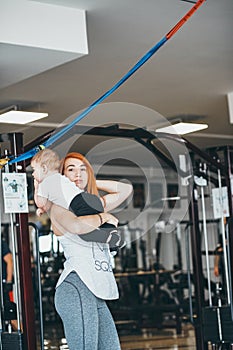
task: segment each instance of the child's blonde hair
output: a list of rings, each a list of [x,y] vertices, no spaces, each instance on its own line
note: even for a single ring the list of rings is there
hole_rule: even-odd
[[[54,170],[59,171],[60,166],[60,162],[58,154],[54,151],[50,149],[44,149],[40,151],[34,156],[33,157],[31,161],[31,165],[34,161],[34,163],[39,163],[41,166],[46,165],[48,169],[53,171]]]

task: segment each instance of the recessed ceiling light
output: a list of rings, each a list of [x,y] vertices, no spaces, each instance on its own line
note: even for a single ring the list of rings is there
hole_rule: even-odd
[[[32,122],[36,120],[41,119],[48,116],[48,113],[29,112],[21,111],[17,111],[13,110],[2,114],[0,114],[0,123],[19,124],[26,124]]]
[[[182,135],[198,131],[208,128],[208,125],[206,124],[194,123],[190,123],[178,122],[177,124],[171,125],[169,126],[156,129],[156,132],[163,132],[173,134],[177,134]]]

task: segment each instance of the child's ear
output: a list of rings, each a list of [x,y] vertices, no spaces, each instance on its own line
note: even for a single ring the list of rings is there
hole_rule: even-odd
[[[48,171],[48,169],[46,165],[44,164],[43,163],[42,168],[43,173],[45,173],[45,175]]]

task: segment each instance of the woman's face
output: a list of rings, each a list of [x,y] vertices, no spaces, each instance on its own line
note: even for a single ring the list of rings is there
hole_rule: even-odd
[[[69,158],[65,161],[64,166],[64,175],[67,177],[79,187],[79,188],[83,190],[86,188],[88,181],[88,175],[86,166],[81,160],[74,158]]]

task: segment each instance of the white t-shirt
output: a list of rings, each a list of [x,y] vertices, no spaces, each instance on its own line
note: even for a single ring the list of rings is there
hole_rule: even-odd
[[[110,253],[108,244],[92,242],[87,242],[83,240],[76,234],[67,233],[62,236],[57,236],[60,243],[63,248],[66,260],[64,264],[64,269],[57,283],[56,289],[61,284],[70,272],[75,271],[84,283],[95,296],[105,300],[111,300],[119,298],[118,288],[116,282],[112,269]]]
[[[87,242],[81,239],[78,234],[65,233],[63,236],[57,236],[58,239],[63,248],[66,260],[64,264],[64,269],[57,283],[57,287],[61,284],[70,272],[75,271],[84,283],[96,297],[106,300],[111,300],[119,298],[118,289],[112,269],[111,258],[109,251],[109,245],[105,243]],[[54,203],[68,209],[71,201],[76,195],[82,192],[78,187],[67,178],[58,173],[56,173],[47,177],[38,185],[38,195],[48,199],[49,200]]]
[[[39,185],[37,195],[46,198],[53,203],[58,205],[66,209],[69,209],[69,206],[71,202],[74,197],[82,192],[84,192],[75,185],[75,183],[70,181],[66,176],[62,175],[59,173],[55,173],[45,178]]]

